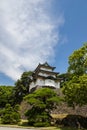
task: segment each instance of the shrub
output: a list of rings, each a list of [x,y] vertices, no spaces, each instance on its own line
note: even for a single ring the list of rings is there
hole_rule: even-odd
[[[66,127],[80,128],[87,128],[87,118],[80,115],[67,115],[66,117],[61,120],[59,118],[56,122],[57,125],[62,125]]]
[[[34,126],[47,126],[51,124],[51,122],[52,116],[51,118],[50,114],[53,108],[56,108],[56,105],[61,101],[60,97],[58,97],[57,93],[52,90],[53,89],[47,88],[41,88],[39,89],[38,89],[32,93],[26,96],[24,99],[27,100],[27,101],[31,106],[32,107],[28,110],[27,111],[25,114],[25,116],[27,116],[28,121],[29,125]]]
[[[17,124],[20,120],[20,115],[18,111],[18,109],[14,109],[18,107],[12,108],[10,104],[7,104],[5,108],[3,109],[1,117],[1,122],[4,124]]]
[[[49,126],[50,124],[51,117],[49,116],[47,112],[45,112],[38,110],[38,111],[37,113],[37,109],[35,114],[34,112],[32,117],[33,108],[32,110],[31,108],[31,110],[27,111],[26,115],[28,116],[28,124],[31,126],[37,126],[35,127],[40,126],[38,127],[45,126]]]

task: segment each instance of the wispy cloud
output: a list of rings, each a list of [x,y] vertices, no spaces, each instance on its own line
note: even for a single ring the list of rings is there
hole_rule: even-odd
[[[8,76],[15,80],[18,79],[23,71],[28,70],[34,69],[35,66],[40,62],[45,62],[46,60],[50,60],[50,57],[53,57],[55,52],[54,49],[59,40],[59,28],[60,26],[63,22],[63,18],[59,16],[56,20],[52,18],[48,8],[49,8],[49,4],[51,3],[51,0],[47,3],[47,0],[17,0],[19,1],[13,0],[0,0],[0,72],[2,72]],[[56,29],[56,28],[58,28],[57,32]]]

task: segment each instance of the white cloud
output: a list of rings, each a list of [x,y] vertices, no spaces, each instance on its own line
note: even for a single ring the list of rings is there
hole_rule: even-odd
[[[15,80],[18,79],[23,71],[34,69],[35,66],[40,62],[44,62],[51,59],[49,58],[54,56],[54,48],[58,42],[59,38],[59,28],[62,23],[63,23],[63,19],[62,17],[58,17],[57,20],[59,22],[55,22],[55,19],[53,20],[48,10],[51,0],[47,3],[47,0],[17,0],[19,1],[13,0],[0,0],[0,72],[2,72],[7,75],[11,78]],[[58,29],[56,32],[55,29],[58,28]]]

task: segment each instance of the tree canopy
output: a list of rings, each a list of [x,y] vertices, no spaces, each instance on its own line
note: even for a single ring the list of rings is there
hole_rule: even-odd
[[[15,102],[16,104],[21,102],[23,99],[23,97],[29,93],[29,85],[31,81],[30,77],[32,74],[32,72],[30,71],[28,72],[24,72],[21,76],[21,78],[16,81],[13,93],[14,100],[14,104]]]
[[[83,74],[85,75],[79,76],[79,78],[75,76],[73,76],[72,80],[66,82],[62,89],[65,96],[65,99],[69,106],[73,106],[71,107],[76,108],[74,107],[78,105],[81,106],[85,104],[87,104],[87,74]]]
[[[83,73],[87,73],[87,43],[86,43],[79,49],[74,51],[69,57],[69,63],[68,72],[70,72],[71,73],[79,76],[85,74]]]
[[[41,88],[39,89],[38,89],[31,94],[30,94],[25,97],[25,101],[26,99],[28,103],[32,106],[31,109],[28,110],[26,114],[26,115],[28,118],[29,124],[32,125],[36,126],[37,123],[39,123],[39,125],[44,123],[48,124],[46,123],[50,124],[50,114],[53,108],[57,106],[55,105],[60,102],[60,98],[57,96],[56,91],[55,93],[52,89],[48,88]]]
[[[70,80],[66,81],[64,84],[62,89],[65,97],[66,102],[71,106],[73,106],[75,109],[75,106],[79,105],[79,106],[87,104],[87,93],[86,95],[87,89],[87,43],[85,44],[79,49],[75,51],[70,55],[69,60],[69,64],[68,71],[71,75],[71,76]]]
[[[5,107],[5,106],[7,103],[11,103],[12,101],[12,97],[11,99],[13,91],[13,87],[11,86],[0,86],[0,108]]]

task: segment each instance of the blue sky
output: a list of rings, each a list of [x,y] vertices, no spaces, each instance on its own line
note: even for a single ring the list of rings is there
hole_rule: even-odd
[[[3,85],[13,85],[14,83],[20,76],[24,71],[33,70],[35,69],[39,62],[43,64],[46,60],[51,65],[56,67],[56,71],[61,72],[59,73],[64,73],[67,71],[68,63],[68,58],[72,53],[75,50],[79,48],[83,45],[83,43],[87,41],[87,0],[33,0],[21,0],[17,1],[13,0],[0,0],[0,84]]]
[[[65,36],[67,40],[66,40],[62,45],[60,41],[60,44],[58,44],[56,55],[56,59],[55,64],[57,64],[57,70],[60,70],[58,71],[63,72],[67,70],[68,62],[68,58],[72,53],[75,50],[79,48],[83,45],[84,42],[87,42],[87,1],[85,0],[81,1],[83,0],[60,0],[60,8],[63,14],[64,18],[65,21],[63,25],[60,29],[60,36],[61,34],[63,38]]]

